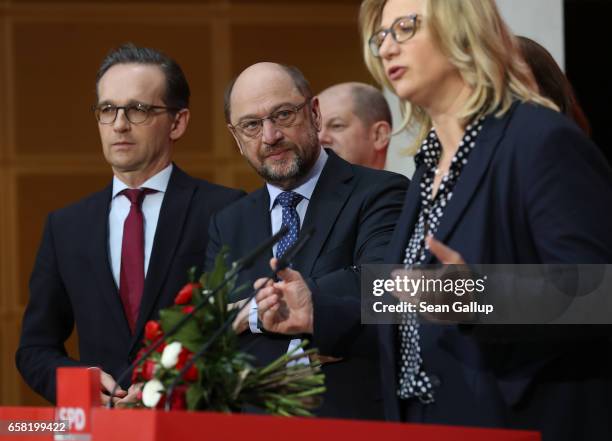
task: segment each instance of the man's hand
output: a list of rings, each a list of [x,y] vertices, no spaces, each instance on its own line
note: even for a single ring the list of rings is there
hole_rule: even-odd
[[[236,334],[240,334],[245,331],[249,328],[249,313],[250,307],[243,307],[248,299],[244,299],[236,302],[228,304],[228,309],[229,311],[242,308],[237,315],[234,320],[232,326]]]
[[[277,274],[283,280],[275,283],[270,282],[257,294],[256,299],[258,306],[258,315],[266,331],[290,335],[305,333],[313,334],[313,313],[312,294],[308,286],[300,273],[289,268],[285,268]],[[270,262],[271,269],[276,269],[277,259],[273,258]]]
[[[101,401],[104,406],[108,405],[110,399],[110,395],[115,387],[116,383],[112,376],[105,372],[100,369],[101,393]],[[118,387],[113,398],[113,404],[115,404],[123,398],[124,398],[129,394],[120,387]]]
[[[142,389],[144,383],[138,383],[136,384],[132,384],[129,388],[127,394],[123,398],[119,399],[114,403],[117,408],[126,407],[127,404],[131,403],[135,403],[138,401],[138,397],[139,393]]]

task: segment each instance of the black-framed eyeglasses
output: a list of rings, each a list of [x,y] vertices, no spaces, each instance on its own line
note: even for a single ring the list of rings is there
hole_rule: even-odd
[[[110,104],[95,105],[92,108],[96,118],[101,124],[111,124],[115,122],[119,110],[123,108],[125,116],[130,123],[135,124],[141,124],[147,121],[151,115],[164,112],[176,111],[181,110],[175,107],[158,106],[139,103],[125,105],[123,106],[117,106]]]
[[[277,127],[285,128],[290,127],[296,123],[298,112],[307,104],[309,103],[310,99],[306,99],[306,101],[298,105],[292,106],[284,106],[264,118],[248,118],[240,121],[235,125],[230,125],[230,127],[237,130],[246,137],[255,138],[261,135],[263,127],[264,121],[268,120]]]
[[[368,41],[370,50],[375,57],[380,57],[380,48],[389,33],[397,43],[402,43],[412,38],[416,34],[418,14],[414,14],[409,16],[399,17],[391,24],[390,28],[381,28],[375,32]]]

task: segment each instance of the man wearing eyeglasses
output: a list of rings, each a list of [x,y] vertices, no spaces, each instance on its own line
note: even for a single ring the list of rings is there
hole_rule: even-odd
[[[269,253],[240,275],[239,284],[251,282],[269,273],[269,258],[282,256],[303,232],[315,228],[314,234],[294,260],[291,266],[303,274],[314,297],[314,327],[305,335],[283,335],[263,329],[258,323],[258,312],[254,302],[246,308],[234,323],[244,349],[254,355],[258,364],[265,364],[295,347],[306,337],[317,348],[325,361],[326,389],[323,405],[316,413],[321,416],[344,418],[379,419],[383,417],[380,396],[376,338],[372,330],[360,325],[359,265],[380,262],[402,205],[402,199],[409,181],[400,175],[349,164],[334,153],[321,147],[317,135],[321,127],[319,103],[301,72],[295,68],[273,63],[258,63],[244,70],[226,89],[225,114],[228,127],[245,159],[265,181],[265,186],[216,214],[211,221],[207,266],[212,266],[212,260],[222,245],[229,245],[231,260],[242,255],[285,225],[289,231]],[[340,307],[331,306],[330,298],[340,298]]]
[[[30,300],[24,316],[21,339],[16,358],[18,368],[26,381],[37,393],[54,403],[56,367],[65,366],[95,366],[101,369],[102,402],[106,403],[118,377],[134,359],[142,341],[145,322],[157,317],[158,310],[171,304],[177,292],[187,281],[187,269],[203,263],[207,240],[206,226],[212,213],[242,196],[242,192],[222,187],[190,177],[170,161],[174,145],[184,134],[189,121],[189,86],[179,65],[156,50],[126,45],[111,52],[102,63],[96,78],[97,103],[94,107],[104,155],[114,174],[112,183],[103,190],[49,215],[30,282]],[[68,357],[64,344],[76,324],[79,340],[79,360]],[[129,375],[113,399],[117,403],[135,401],[137,391],[129,386]]]

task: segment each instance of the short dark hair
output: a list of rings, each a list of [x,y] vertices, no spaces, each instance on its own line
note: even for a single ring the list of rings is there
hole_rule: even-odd
[[[277,63],[279,67],[283,69],[291,78],[296,88],[304,98],[309,100],[313,95],[310,84],[301,71],[296,67],[283,64]],[[231,124],[231,96],[236,80],[240,74],[239,74],[233,78],[227,86],[224,93],[224,110],[225,120],[227,124]]]
[[[381,121],[386,121],[392,127],[392,115],[388,104],[384,96],[380,90],[372,86],[364,84],[356,84],[351,87],[351,94],[353,102],[353,113],[363,122],[366,127],[369,127],[376,122]]]
[[[109,52],[101,63],[96,76],[96,95],[98,92],[98,84],[103,75],[113,66],[119,64],[135,64],[154,65],[159,67],[163,72],[165,76],[166,82],[165,94],[163,100],[166,106],[181,109],[189,107],[190,89],[184,74],[180,66],[171,58],[159,51],[151,48],[139,47],[131,43],[127,43]]]

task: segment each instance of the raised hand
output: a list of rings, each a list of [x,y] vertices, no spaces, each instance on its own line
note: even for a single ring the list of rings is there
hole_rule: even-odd
[[[306,333],[313,333],[313,313],[312,294],[302,275],[297,271],[287,268],[277,273],[282,281],[267,284],[256,296],[259,317],[266,331],[290,335]],[[269,265],[274,269],[278,259],[272,258]]]

